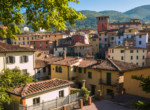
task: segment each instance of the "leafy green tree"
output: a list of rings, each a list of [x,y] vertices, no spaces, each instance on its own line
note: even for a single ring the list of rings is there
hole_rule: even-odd
[[[145,78],[141,75],[142,76],[132,76],[132,78],[140,81],[140,87],[142,87],[143,91],[148,92],[146,93],[150,93],[150,76],[149,76]],[[150,100],[149,102],[145,102],[145,103],[140,101],[139,100],[137,104],[135,104],[135,107],[139,110],[150,110]]]
[[[81,92],[81,96],[85,98],[85,100],[88,100],[88,98],[90,94],[90,93],[87,88],[83,87],[82,87],[80,91]]]
[[[26,17],[27,21],[26,24],[32,24],[34,31],[38,31],[38,30],[40,27],[47,30],[51,30],[52,27],[54,27],[58,30],[63,30],[67,27],[66,26],[65,24],[67,20],[70,24],[75,24],[74,20],[80,20],[86,18],[86,17],[79,12],[78,12],[73,8],[68,6],[70,2],[79,3],[79,0],[0,0],[0,21],[5,27],[6,25],[8,29],[0,29],[0,36],[12,38],[17,39],[16,34],[20,33],[20,29],[17,27],[22,25],[22,23],[26,23],[25,22],[23,18],[23,14],[21,13],[21,9],[25,9],[26,11]]]
[[[18,86],[29,83],[35,81],[34,79],[27,75],[26,74],[22,74],[21,71],[17,68],[16,68],[12,70],[8,69],[4,70],[1,74],[0,72],[0,110],[3,108],[3,104],[6,103],[8,104],[11,103],[12,100],[7,93],[6,90],[11,90],[12,87]]]

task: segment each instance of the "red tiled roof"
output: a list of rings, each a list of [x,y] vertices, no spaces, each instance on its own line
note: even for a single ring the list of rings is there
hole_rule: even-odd
[[[118,48],[131,49],[145,49],[146,51],[146,48],[137,47],[133,46],[127,46],[117,45],[119,46],[115,46],[109,47],[113,49]]]
[[[8,44],[6,43],[0,42],[0,52],[34,52],[34,49],[33,49],[26,47],[21,47],[17,45]]]
[[[120,71],[122,72],[128,70],[132,69],[136,69],[140,67],[141,66],[138,66],[134,64],[120,61],[116,60],[108,59],[99,64],[97,64],[93,66],[92,67],[92,68],[105,70]]]
[[[12,90],[7,92],[18,96],[25,97],[29,95],[32,95],[37,93],[46,91],[54,89],[61,87],[68,86],[72,84],[73,84],[73,82],[65,80],[57,79],[52,79],[50,80],[35,82],[27,84],[17,87],[12,88]]]
[[[35,60],[35,68],[42,68],[47,66],[47,62],[46,62],[43,60]]]
[[[52,63],[52,64],[57,65],[63,65],[68,66],[76,63],[79,62],[79,59],[74,57],[66,57],[65,59],[63,58],[57,61]]]
[[[93,46],[89,44],[84,44],[79,42],[78,41],[75,45],[71,46],[68,47],[72,47],[85,46]]]

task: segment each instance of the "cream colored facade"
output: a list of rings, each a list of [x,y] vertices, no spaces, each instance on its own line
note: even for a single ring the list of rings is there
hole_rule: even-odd
[[[150,76],[150,67],[146,67],[144,68],[135,70],[126,72],[124,74],[124,85],[125,91],[127,94],[136,95],[141,97],[150,98],[150,93],[146,93],[145,90],[144,92],[140,86],[140,81],[130,78],[134,75],[135,76],[139,76],[143,75],[144,78],[145,76],[145,78],[149,76]]]
[[[126,47],[118,48],[113,47],[115,48],[109,48],[108,51],[109,58],[112,59],[121,61],[135,64],[140,66],[144,66],[146,65],[145,61],[147,54],[147,50],[143,48],[144,49],[140,48],[137,48],[133,49],[135,48],[131,49]]]
[[[99,52],[99,38],[97,37],[98,38],[94,37],[90,37],[92,38],[89,38],[89,44],[92,45],[92,54],[94,55]]]
[[[12,44],[20,45],[25,46],[30,46],[30,41],[35,40],[43,39],[47,39],[51,41],[57,41],[57,46],[58,44],[58,40],[63,38],[67,38],[69,36],[63,33],[36,33],[34,34],[25,34],[17,35],[18,40],[12,40]]]
[[[34,76],[35,75],[34,66],[35,65],[34,58],[34,52],[10,52],[6,53],[0,53],[0,72],[4,69],[8,68],[11,69],[15,69],[13,68],[17,67],[22,71],[27,71],[27,74],[28,72],[30,76]],[[15,60],[15,62],[13,63],[7,63],[6,61],[6,57],[7,57],[9,56],[13,56]],[[24,63],[20,63],[20,57],[22,56],[28,56],[28,62]]]

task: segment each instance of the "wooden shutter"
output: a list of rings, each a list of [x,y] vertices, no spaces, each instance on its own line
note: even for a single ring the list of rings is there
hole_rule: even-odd
[[[20,63],[23,63],[23,56],[20,56]]]
[[[8,65],[9,61],[9,57],[6,57],[6,62]]]
[[[15,57],[13,57],[13,63],[15,63]]]

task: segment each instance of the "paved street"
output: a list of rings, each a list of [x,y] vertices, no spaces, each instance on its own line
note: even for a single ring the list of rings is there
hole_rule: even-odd
[[[85,107],[81,110],[132,110],[134,109],[130,109],[123,106],[121,106],[117,104],[107,100],[103,100],[101,101],[97,101],[93,103],[94,104],[87,106],[83,106]],[[80,110],[82,109],[77,109]]]

